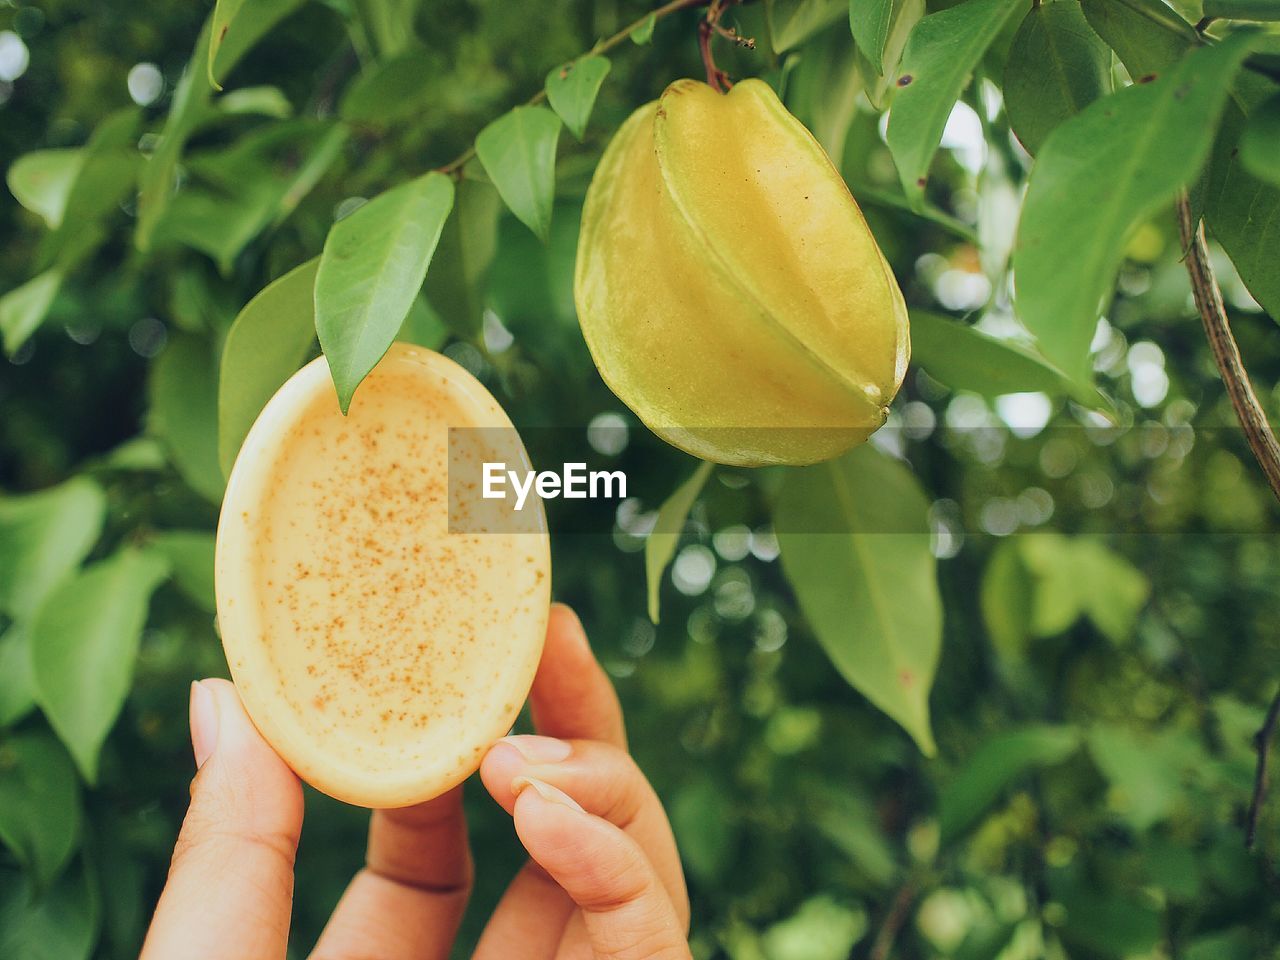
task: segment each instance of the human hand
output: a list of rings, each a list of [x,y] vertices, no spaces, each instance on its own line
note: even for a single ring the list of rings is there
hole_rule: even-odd
[[[483,761],[482,778],[495,799],[514,816],[517,833],[532,857],[500,902],[476,949],[475,960],[577,960],[601,956],[619,960],[676,960],[687,957],[688,902],[674,841],[657,796],[626,753],[621,711],[610,682],[593,657],[577,618],[565,606],[553,607],[544,654],[530,696],[538,737],[510,737],[496,744]],[[293,886],[293,865],[302,824],[303,805],[300,781],[257,734],[231,683],[208,679],[192,687],[191,721],[198,773],[192,785],[192,801],[140,960],[276,960],[286,955]],[[448,957],[471,888],[472,868],[459,789],[416,807],[373,812],[365,866],[352,881],[312,954],[312,960],[443,960]]]

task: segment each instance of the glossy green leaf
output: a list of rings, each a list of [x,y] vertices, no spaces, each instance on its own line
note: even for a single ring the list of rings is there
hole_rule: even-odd
[[[64,276],[62,270],[54,268],[46,271],[0,297],[0,336],[5,352],[11,356],[28,340],[44,320],[61,286]]]
[[[83,166],[85,153],[79,149],[38,150],[20,157],[8,168],[7,183],[12,194],[25,208],[42,217],[50,228],[56,228],[61,222],[72,187]]]
[[[926,756],[935,751],[929,718],[928,698],[941,649],[942,611],[927,523],[928,504],[917,479],[901,464],[865,445],[834,461],[788,471],[773,514],[783,569],[818,640],[846,680],[911,734]]]
[[[1228,96],[1228,84],[1248,50],[1249,37],[1237,35],[1217,45],[1197,50],[1157,81],[1124,89],[1095,103],[1057,128],[1046,141],[1029,179],[1013,260],[1018,316],[1037,339],[1042,353],[1078,385],[1091,381],[1089,349],[1098,318],[1108,300],[1131,232],[1170,203],[1179,188],[1196,176],[1212,144],[1213,132]]]
[[[647,585],[649,618],[655,624],[659,623],[660,589],[664,572],[674,556],[687,517],[712,471],[713,465],[705,460],[666,500],[659,509],[653,530],[649,533],[645,543],[645,562]]]
[[[926,311],[911,311],[912,361],[941,383],[953,389],[975,392],[989,398],[1011,393],[1042,392],[1055,396],[1069,395],[1090,406],[1106,406],[1105,402],[1095,389],[1076,387],[1032,346],[990,336],[965,323]]]
[[[243,308],[229,330],[222,352],[218,385],[218,457],[223,476],[229,476],[237,454],[254,421],[270,398],[301,365],[310,351],[315,338],[314,285],[319,258],[312,258],[269,284]]]
[[[915,26],[907,41],[898,72],[897,88],[885,138],[897,165],[904,192],[914,205],[922,202],[929,169],[952,109],[983,55],[1014,11],[1023,8],[1016,0],[971,0],[927,16]]]
[[[428,273],[424,289],[427,297],[449,328],[463,338],[474,339],[481,333],[484,305],[485,282],[497,249],[498,226],[502,208],[501,198],[490,184],[464,178],[457,184],[453,211],[446,224],[434,258],[435,268]]]
[[[66,873],[46,892],[37,891],[30,878],[0,866],[0,957],[15,960],[88,960],[96,941],[99,919],[99,903],[96,891],[82,862]]]
[[[923,12],[923,3],[915,4],[910,0],[849,0],[849,16],[851,32],[857,46],[877,73],[882,75],[893,71],[895,64],[886,61],[885,53],[897,22],[902,19],[904,11],[913,6],[918,7],[916,21]]]
[[[1280,21],[1280,0],[1203,0],[1203,16],[1212,18],[1271,22]]]
[[[255,115],[279,119],[289,119],[293,114],[293,107],[283,91],[273,85],[240,88],[224,94],[214,102],[214,107],[225,116]]]
[[[538,106],[516,108],[486,126],[476,138],[476,153],[486,173],[511,211],[545,243],[549,236],[555,188],[555,158],[561,122],[551,110]]]
[[[307,0],[218,0],[212,16],[207,68],[207,80],[212,87],[219,89],[235,63],[280,21],[304,4]]]
[[[1063,121],[1111,91],[1111,52],[1092,30],[1075,0],[1063,0],[1032,6],[1015,35],[1006,61],[1003,94],[1010,125],[1028,152],[1036,154],[1051,131]]]
[[[583,139],[591,112],[600,89],[611,68],[610,61],[601,56],[591,55],[564,66],[553,69],[546,77],[545,86],[548,102],[567,127],[579,141]]]
[[[96,783],[100,750],[127,697],[151,594],[168,573],[166,562],[155,553],[127,548],[95,564],[58,586],[45,600],[31,623],[31,648],[37,700],[62,742],[68,747],[85,781]]]
[[[12,623],[0,636],[0,728],[12,725],[27,715],[35,707],[35,691],[30,659],[30,647],[25,628],[20,623]]]
[[[1010,786],[1033,770],[1062,763],[1077,751],[1081,744],[1080,732],[1070,727],[1033,726],[1000,734],[988,740],[979,747],[942,791],[939,802],[939,822],[943,844],[954,842],[976,824],[979,820]]]
[[[450,329],[444,320],[425,297],[421,295],[416,298],[395,338],[397,341],[414,344],[439,352],[449,338]]]
[[[75,767],[61,744],[52,736],[42,730],[29,730],[0,738],[0,839],[28,871],[40,890],[46,889],[67,863],[80,839],[81,813],[79,784]]]
[[[82,476],[43,491],[16,497],[0,497],[0,611],[17,620],[25,621],[33,614],[55,586],[79,566],[97,540],[102,528],[106,509],[106,496],[95,482]]]
[[[902,56],[909,36],[926,12],[925,0],[891,0],[883,43],[878,37],[867,42],[877,44],[880,54],[876,63],[863,51],[860,40],[854,63],[864,84],[867,98],[878,111],[886,107],[894,89]],[[864,5],[867,0],[851,0],[851,4]],[[855,26],[854,37],[858,38],[858,31]],[[873,0],[879,6],[880,0]]]
[[[168,560],[174,584],[194,602],[206,611],[212,613],[216,611],[214,572],[215,538],[212,533],[194,530],[167,530],[156,533],[148,541],[148,545]]]
[[[329,364],[343,413],[347,412],[356,388],[386,352],[419,293],[454,200],[453,182],[443,174],[432,172],[383,193],[331,227],[317,271],[315,286],[315,327]]]
[[[1267,182],[1274,187],[1280,187],[1280,95],[1276,95],[1256,108],[1251,112],[1239,142],[1241,165],[1255,178]]]
[[[150,431],[162,440],[178,472],[190,487],[213,503],[220,503],[225,485],[218,459],[218,379],[217,356],[205,337],[188,334],[172,334],[165,348],[153,364],[150,383],[151,406],[149,424]]]
[[[1193,28],[1163,0],[1081,0],[1082,11],[1095,32],[1112,48],[1135,81],[1153,79],[1176,64],[1199,40]]]
[[[849,8],[846,0],[797,0],[790,3],[772,5],[768,7],[774,51],[780,53],[796,48],[818,32],[834,23],[847,14]]]
[[[646,45],[651,42],[656,24],[656,16],[651,13],[635,28],[630,33],[630,38],[636,45]]]
[[[1274,318],[1280,319],[1280,231],[1280,186],[1254,177],[1244,162],[1243,148],[1236,150],[1242,139],[1243,117],[1235,105],[1229,105],[1215,144],[1204,195],[1204,215],[1210,231],[1230,257],[1246,287],[1261,306]]]

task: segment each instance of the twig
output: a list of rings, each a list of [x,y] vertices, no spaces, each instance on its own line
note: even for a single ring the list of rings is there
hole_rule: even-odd
[[[627,40],[634,31],[642,27],[652,18],[655,22],[681,10],[708,4],[709,0],[668,0],[670,1],[639,18],[608,37],[597,42],[593,47],[569,61],[566,66],[570,68],[581,60],[610,51]],[[442,173],[457,174],[465,164],[475,157],[474,143],[453,160],[438,169]],[[540,90],[525,101],[524,106],[535,106],[546,100],[545,88]]]
[[[1255,736],[1254,743],[1257,755],[1253,792],[1245,823],[1245,840],[1247,849],[1252,850],[1255,844],[1258,824],[1268,785],[1268,767],[1270,742],[1280,720],[1280,691],[1278,691],[1271,703],[1262,727]]]
[[[897,935],[908,918],[913,903],[917,894],[915,879],[907,879],[899,889],[895,895],[873,943],[868,960],[887,960],[893,947]]]
[[[1280,447],[1250,381],[1228,322],[1221,292],[1208,257],[1202,225],[1194,221],[1185,189],[1179,195],[1177,202],[1178,221],[1193,293],[1213,355],[1232,405],[1252,452],[1266,477],[1274,495],[1280,500]]]

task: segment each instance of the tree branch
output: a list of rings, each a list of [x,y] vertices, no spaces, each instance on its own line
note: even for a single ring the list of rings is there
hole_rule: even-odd
[[[1235,412],[1249,445],[1275,496],[1280,500],[1280,446],[1252,386],[1228,322],[1222,296],[1209,260],[1202,225],[1194,221],[1185,189],[1179,195],[1177,202],[1178,221],[1185,254],[1185,261],[1195,299],[1214,359]]]
[[[1251,449],[1275,496],[1280,500],[1280,446],[1249,380],[1238,346],[1231,332],[1220,290],[1208,257],[1202,225],[1193,218],[1187,193],[1183,189],[1177,199],[1177,214],[1186,263],[1195,301],[1215,360],[1234,410]],[[1255,739],[1257,758],[1253,793],[1245,824],[1245,842],[1248,849],[1253,849],[1258,824],[1267,789],[1270,741],[1280,719],[1280,693],[1277,693],[1268,710],[1264,724]]]
[[[917,885],[914,878],[910,878],[899,888],[892,901],[873,943],[868,960],[887,960],[891,952],[898,933],[909,917],[911,907],[917,894]]]
[[[1245,823],[1245,840],[1247,849],[1252,850],[1255,844],[1258,824],[1268,785],[1268,765],[1270,744],[1277,726],[1280,722],[1280,691],[1278,691],[1271,703],[1262,727],[1255,736],[1255,747],[1257,755],[1253,793]]]

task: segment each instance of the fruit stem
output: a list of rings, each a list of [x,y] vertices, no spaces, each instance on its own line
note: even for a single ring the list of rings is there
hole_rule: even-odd
[[[716,92],[725,93],[733,86],[725,72],[717,67],[711,47],[712,36],[717,33],[745,46],[754,47],[754,41],[738,37],[735,31],[721,27],[720,22],[726,8],[735,0],[711,0],[705,19],[698,26],[698,44],[708,83]]]

